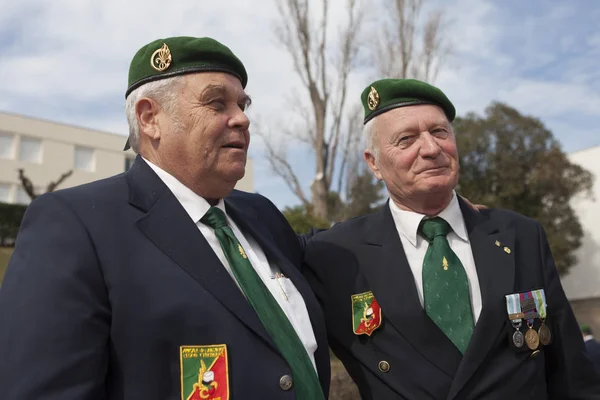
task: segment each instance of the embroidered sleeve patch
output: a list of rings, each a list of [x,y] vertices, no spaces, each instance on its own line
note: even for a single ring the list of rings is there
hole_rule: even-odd
[[[373,293],[370,291],[359,294],[355,294],[351,296],[352,304],[352,312],[353,332],[357,335],[365,334],[369,336],[381,325],[382,317],[381,309],[377,301],[374,297]]]
[[[180,346],[180,364],[181,400],[229,400],[228,364],[227,353],[227,348],[225,344],[216,344],[218,345],[196,346]]]

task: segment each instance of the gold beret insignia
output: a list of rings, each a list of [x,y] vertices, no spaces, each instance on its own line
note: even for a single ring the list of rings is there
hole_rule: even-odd
[[[376,89],[372,86],[371,85],[370,91],[368,97],[368,106],[371,111],[375,110],[379,104],[379,95]]]
[[[163,43],[163,46],[157,50],[152,54],[150,62],[152,67],[157,71],[161,72],[165,70],[170,66],[172,59],[171,52],[166,43]]]

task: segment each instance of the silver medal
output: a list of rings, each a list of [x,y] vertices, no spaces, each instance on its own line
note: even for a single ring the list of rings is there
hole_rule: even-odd
[[[513,344],[518,348],[519,348],[523,347],[524,343],[524,336],[522,332],[519,331],[521,330],[516,330],[513,334],[512,340],[513,338]]]

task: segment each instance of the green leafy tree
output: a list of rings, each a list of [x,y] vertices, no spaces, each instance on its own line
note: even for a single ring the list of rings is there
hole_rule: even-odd
[[[575,251],[580,246],[583,233],[581,225],[570,204],[571,198],[579,193],[590,193],[593,181],[592,174],[578,165],[571,163],[552,134],[539,119],[521,114],[513,108],[501,103],[492,103],[486,110],[483,117],[472,113],[463,118],[457,118],[453,123],[460,155],[460,171],[459,192],[473,202],[483,204],[489,207],[510,209],[537,220],[544,226],[557,267],[561,274],[565,274],[577,261]]]
[[[374,212],[380,209],[381,205],[383,184],[379,181],[366,169],[356,176],[350,186],[349,193],[350,198],[345,203],[337,192],[330,192],[328,199],[328,212],[329,220],[322,219],[314,215],[310,206],[299,205],[294,207],[289,207],[283,210],[284,215],[297,234],[302,234],[308,232],[312,227],[317,228],[326,228],[330,226],[334,223],[341,222],[354,217]]]
[[[347,219],[375,212],[379,210],[382,206],[382,200],[384,199],[383,190],[384,186],[382,182],[376,179],[370,171],[365,167],[359,175],[357,175],[350,185],[348,202],[345,208],[345,218]]]
[[[288,207],[283,210],[283,213],[289,223],[297,234],[303,234],[308,232],[312,228],[327,228],[330,226],[329,222],[313,215],[309,209],[301,205],[292,207]]]

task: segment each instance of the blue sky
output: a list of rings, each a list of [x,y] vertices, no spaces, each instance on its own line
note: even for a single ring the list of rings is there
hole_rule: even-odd
[[[0,4],[0,47],[3,51],[0,66],[0,110],[122,134],[128,132],[123,107],[128,65],[132,56],[141,45],[160,37],[176,35],[211,36],[227,44],[246,64],[249,74],[248,90],[254,101],[250,114],[256,127],[268,130],[274,136],[293,119],[289,105],[290,99],[304,95],[292,70],[291,61],[273,37],[273,21],[278,16],[273,1],[220,1],[180,0],[169,2],[155,0],[105,1],[78,0],[21,0]],[[566,151],[571,152],[600,144],[600,3],[594,0],[583,0],[575,2],[531,0],[488,1],[484,0],[429,0],[429,7],[440,7],[447,13],[446,37],[454,49],[441,70],[435,82],[455,104],[459,115],[472,111],[481,113],[490,102],[496,100],[505,102],[526,114],[538,117],[551,129]],[[255,136],[251,145],[256,190],[270,198],[280,207],[297,204],[297,200],[281,180],[271,172],[265,159],[261,140]],[[302,181],[307,187],[314,175],[309,151],[294,143],[286,143],[295,152],[290,155]],[[361,90],[373,77],[372,71],[364,70],[354,74],[349,94],[357,100]],[[334,27],[343,14],[343,0],[333,0]],[[376,25],[379,15],[370,15],[370,21]],[[367,46],[370,32],[364,37]]]

